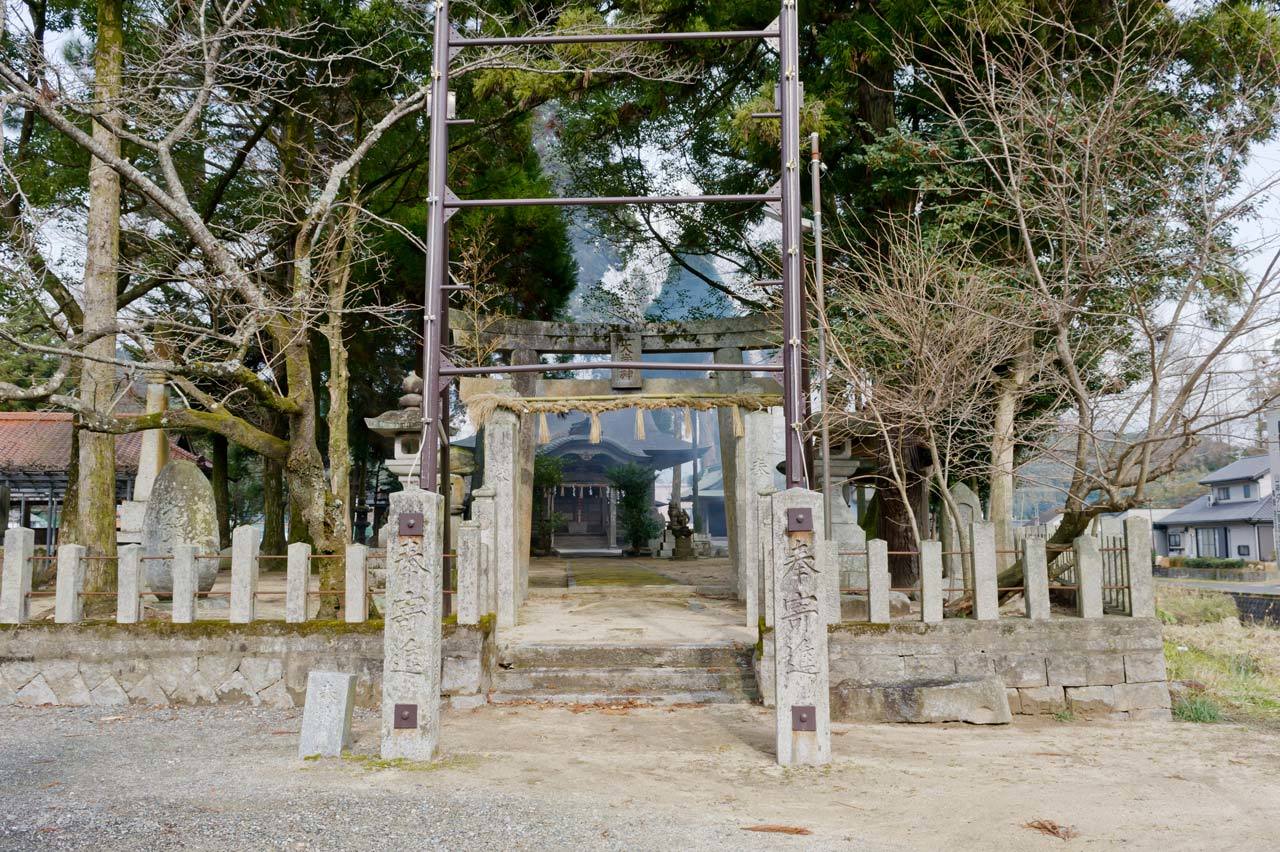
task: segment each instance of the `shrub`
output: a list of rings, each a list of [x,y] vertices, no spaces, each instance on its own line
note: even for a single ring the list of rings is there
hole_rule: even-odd
[[[1221,720],[1221,709],[1218,704],[1211,699],[1203,695],[1193,695],[1175,702],[1172,709],[1173,716],[1182,721],[1202,723],[1212,723]]]
[[[1242,570],[1248,565],[1245,559],[1237,559],[1177,556],[1168,558],[1169,567],[1181,567],[1200,570],[1217,569]]]
[[[612,485],[623,492],[618,504],[618,519],[631,550],[638,552],[648,544],[649,540],[655,537],[661,528],[659,521],[653,516],[653,508],[650,495],[650,489],[656,476],[655,472],[634,463],[608,468],[606,475]]]

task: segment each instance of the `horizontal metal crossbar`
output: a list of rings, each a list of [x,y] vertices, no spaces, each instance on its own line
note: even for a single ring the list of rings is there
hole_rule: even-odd
[[[445,209],[464,208],[532,206],[586,206],[663,205],[707,203],[761,203],[780,202],[781,194],[755,194],[692,195],[684,196],[619,196],[528,198],[456,199],[444,199]]]
[[[602,361],[598,362],[577,362],[553,364],[540,363],[536,364],[473,366],[462,367],[442,365],[439,371],[442,376],[476,376],[493,374],[554,372],[565,371],[586,371],[604,369],[668,370],[706,372],[710,371],[771,372],[780,372],[783,366],[772,364],[721,363],[646,362],[641,361]]]
[[[603,43],[706,41],[742,41],[755,39],[778,38],[777,31],[750,30],[738,31],[666,33],[644,32],[622,33],[595,33],[530,36],[486,37],[454,37],[449,39],[448,47],[481,47]]]

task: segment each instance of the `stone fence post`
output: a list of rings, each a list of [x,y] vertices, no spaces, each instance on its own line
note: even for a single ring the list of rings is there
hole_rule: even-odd
[[[286,623],[304,623],[307,619],[308,607],[307,594],[309,586],[311,545],[304,542],[296,542],[288,546],[287,554],[285,618]]]
[[[346,545],[344,593],[344,618],[347,623],[362,623],[368,620],[368,599],[367,546],[357,543]]]
[[[777,762],[782,766],[827,764],[830,760],[829,666],[827,638],[827,617],[831,585],[820,573],[836,564],[826,552],[830,547],[822,532],[822,494],[795,487],[773,494],[772,538],[775,615],[774,639],[775,659],[775,725]]]
[[[1024,583],[1024,599],[1027,618],[1033,620],[1047,620],[1050,616],[1050,601],[1046,546],[1046,540],[1040,537],[1028,536],[1022,541],[1022,552]]]
[[[390,539],[387,544],[387,574],[381,719],[381,756],[385,759],[431,760],[438,742],[441,665],[441,637],[443,544],[442,525],[443,495],[413,488],[390,495]]]
[[[758,627],[760,615],[763,616],[765,626],[770,628],[774,627],[774,586],[773,513],[772,499],[775,492],[771,489],[759,491],[757,505],[758,539],[767,545],[757,548],[757,562],[751,581],[757,591],[753,594],[748,592],[747,604],[749,622],[752,614],[752,597],[756,598],[755,621],[749,627]]]
[[[32,583],[34,548],[34,530],[27,528],[5,529],[4,542],[3,574],[0,578],[0,623],[21,624],[29,618],[29,599]]]
[[[970,542],[972,554],[973,593],[974,597],[973,614],[976,620],[997,620],[999,616],[999,605],[997,587],[997,561],[995,531],[994,523],[988,522],[975,522],[970,525]]]
[[[197,604],[198,575],[196,562],[199,549],[195,544],[175,544],[172,561],[172,604],[171,619],[173,623],[192,623],[196,620]]]
[[[1155,617],[1152,559],[1152,536],[1150,519],[1139,515],[1131,515],[1124,520],[1124,530],[1128,572],[1130,615],[1134,617]]]
[[[890,598],[891,577],[888,565],[887,541],[880,539],[872,539],[867,542],[868,557],[867,561],[868,569],[867,606],[868,622],[875,624],[888,624],[891,620]]]
[[[76,623],[82,620],[84,607],[83,590],[85,575],[84,557],[87,549],[83,546],[74,544],[65,544],[57,547],[57,567],[55,601],[55,623]]]
[[[924,623],[937,623],[943,620],[942,574],[943,570],[942,545],[938,540],[925,540],[920,542],[921,598],[921,618]]]
[[[474,520],[466,520],[459,525],[455,559],[456,573],[456,602],[457,622],[461,625],[475,625],[479,623],[480,613],[480,589],[479,580],[481,556],[480,529],[479,523]]]
[[[494,568],[494,490],[487,487],[482,487],[473,491],[472,508],[472,518],[479,524],[480,550],[480,562],[479,579],[480,609],[482,614],[495,613],[497,609],[497,599],[496,578]]]
[[[518,503],[516,488],[519,477],[517,452],[520,427],[518,415],[499,406],[484,425],[484,485],[493,491],[494,525],[494,568],[497,580],[497,621],[499,627],[515,627],[521,596],[521,573],[519,547],[521,529],[517,519]]]
[[[235,624],[251,623],[256,618],[256,594],[258,587],[260,567],[259,563],[260,535],[255,528],[248,526],[238,526],[232,534],[231,593],[229,607],[229,622]]]
[[[1077,602],[1078,614],[1083,618],[1100,618],[1103,614],[1102,575],[1102,558],[1096,539],[1087,533],[1076,538],[1073,545],[1075,560],[1075,572],[1078,584],[1077,593]]]
[[[117,623],[126,624],[138,623],[141,619],[141,595],[143,584],[142,546],[138,544],[129,544],[120,547],[118,551],[118,574],[116,618]]]

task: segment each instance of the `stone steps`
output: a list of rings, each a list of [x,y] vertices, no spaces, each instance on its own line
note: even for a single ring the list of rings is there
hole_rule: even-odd
[[[658,704],[685,703],[745,703],[759,700],[749,646],[731,644],[666,646],[658,645],[566,644],[547,643],[513,645],[500,649],[490,700],[498,703],[519,701],[590,702],[634,700]]]

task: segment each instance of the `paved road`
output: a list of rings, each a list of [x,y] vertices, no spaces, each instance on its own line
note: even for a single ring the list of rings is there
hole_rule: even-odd
[[[1168,578],[1160,577],[1156,580],[1162,584],[1175,585],[1229,593],[1246,594],[1280,595],[1280,581],[1256,583],[1184,579],[1186,578]]]

